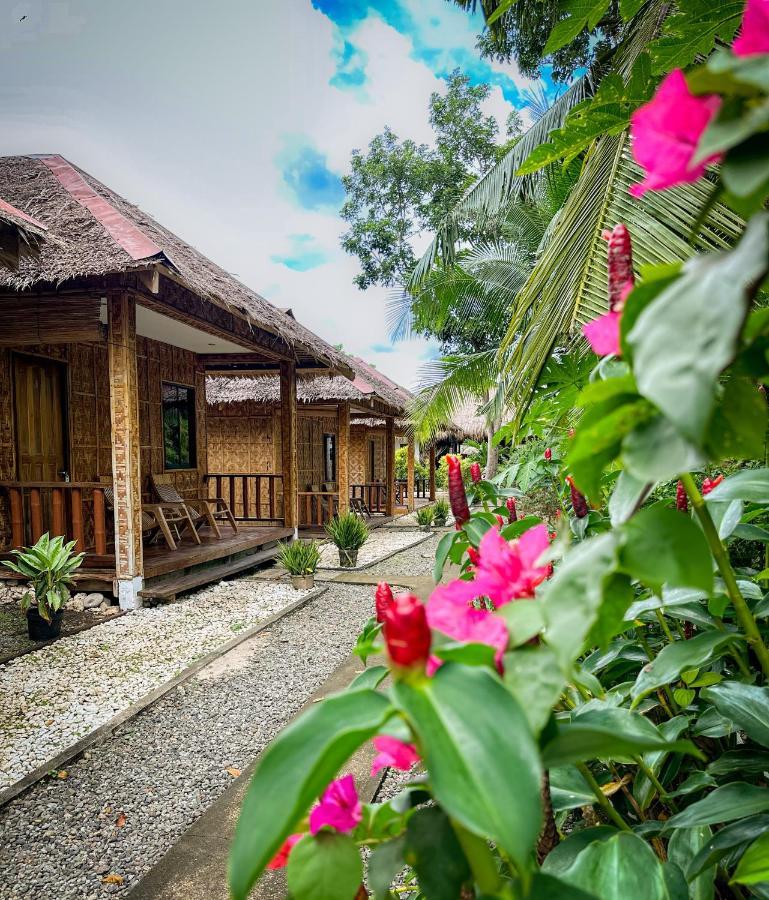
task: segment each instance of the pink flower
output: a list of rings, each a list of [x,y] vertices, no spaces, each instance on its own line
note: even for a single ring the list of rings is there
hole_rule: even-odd
[[[383,735],[373,738],[374,747],[379,751],[372,763],[371,776],[373,777],[384,768],[389,767],[404,771],[408,771],[420,758],[415,746],[401,741],[394,737]]]
[[[720,483],[724,481],[724,474],[719,474],[718,476],[712,479],[706,477],[703,481],[701,491],[703,496],[706,496],[714,490]]]
[[[648,190],[660,191],[683,183],[695,182],[703,175],[707,166],[721,159],[720,153],[697,163],[693,163],[700,138],[720,107],[721,99],[715,95],[694,96],[690,91],[681,69],[671,71],[662,82],[652,100],[637,110],[631,118],[632,151],[636,161],[647,171],[643,183],[631,186],[630,193],[639,198]]]
[[[552,449],[548,447],[548,448],[545,449],[544,454],[544,459],[549,462],[552,458]]]
[[[377,584],[375,595],[376,622],[383,623],[386,610],[393,604],[394,598],[392,589],[387,582],[382,581]]]
[[[473,462],[470,466],[470,472],[473,483],[479,483],[482,479],[482,473],[480,464],[477,462]]]
[[[508,633],[504,621],[490,610],[473,607],[468,600],[442,589],[436,589],[428,602],[427,609],[428,622],[430,627],[460,642],[485,644],[495,648],[495,660],[498,670],[502,670],[502,658],[508,642]],[[436,657],[431,655],[427,669],[428,675],[432,675],[443,662]],[[460,582],[466,585],[471,585],[475,582]]]
[[[546,525],[539,525],[526,531],[517,541],[507,542],[497,529],[493,528],[486,532],[481,540],[475,579],[471,581],[459,579],[436,588],[428,605],[428,623],[439,630],[444,630],[430,620],[430,606],[437,599],[446,599],[459,604],[466,604],[480,597],[488,596],[497,608],[517,598],[533,596],[535,587],[547,577],[548,565],[537,565],[537,561],[549,546],[548,532]]]
[[[732,50],[735,55],[742,57],[765,53],[769,53],[769,0],[747,0],[741,27],[739,33],[732,46]]]
[[[300,832],[289,836],[284,842],[274,857],[267,865],[267,869],[272,870],[277,870],[283,868],[287,865],[290,853],[294,846],[303,836]]]
[[[319,803],[310,813],[310,831],[314,835],[322,828],[327,826],[341,833],[348,833],[353,831],[362,818],[362,809],[355,786],[353,775],[347,775],[330,783],[322,796]]]
[[[583,334],[590,344],[593,351],[600,356],[611,355],[620,355],[621,351],[620,344],[620,323],[621,313],[616,311],[610,311],[583,326]]]

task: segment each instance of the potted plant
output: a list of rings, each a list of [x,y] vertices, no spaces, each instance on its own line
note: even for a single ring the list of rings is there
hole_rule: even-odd
[[[432,506],[426,506],[419,508],[416,512],[417,523],[422,531],[429,532],[433,521],[434,511]]]
[[[442,498],[435,501],[433,508],[433,524],[437,527],[445,527],[449,513],[449,502]]]
[[[15,562],[6,561],[2,564],[15,573],[28,579],[31,589],[26,591],[21,600],[22,611],[26,613],[29,637],[35,641],[51,640],[59,637],[64,605],[70,596],[69,586],[74,582],[74,573],[84,559],[84,553],[73,554],[75,541],[65,543],[64,537],[58,536],[51,539],[47,533],[42,535],[35,546],[12,551],[16,558]]]
[[[336,517],[325,525],[325,530],[339,550],[340,567],[356,567],[358,551],[368,538],[370,532],[363,520],[354,513],[350,512]]]
[[[282,567],[288,571],[292,585],[297,590],[304,590],[311,589],[314,585],[314,578],[320,558],[320,554],[316,542],[312,541],[295,540],[289,543],[281,543],[277,559]]]

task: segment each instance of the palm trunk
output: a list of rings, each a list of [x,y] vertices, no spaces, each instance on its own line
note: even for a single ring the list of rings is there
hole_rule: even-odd
[[[488,447],[487,452],[486,479],[490,479],[496,474],[498,467],[499,452],[497,446],[493,445],[493,436],[498,431],[501,426],[499,419],[487,421],[487,443]]]

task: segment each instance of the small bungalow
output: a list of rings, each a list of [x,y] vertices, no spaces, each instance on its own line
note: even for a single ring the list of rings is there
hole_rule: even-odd
[[[58,155],[0,158],[0,555],[37,539],[44,532],[67,535],[87,554],[81,574],[84,586],[112,590],[123,608],[139,606],[145,597],[166,597],[254,564],[278,539],[295,534],[299,521],[299,446],[296,377],[323,377],[340,385],[355,377],[347,358],[96,179]],[[253,527],[242,528],[228,515],[233,496],[216,480],[222,466],[222,443],[213,438],[214,469],[209,459],[205,373],[242,365],[271,379],[280,439],[272,455],[264,501]]]

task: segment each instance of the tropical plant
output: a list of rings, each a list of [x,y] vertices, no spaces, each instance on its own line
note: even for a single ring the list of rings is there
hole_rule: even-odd
[[[356,514],[349,512],[333,518],[325,525],[325,530],[332,541],[339,549],[350,552],[359,550],[369,537],[369,530],[363,520]]]
[[[424,528],[429,527],[433,524],[434,514],[434,510],[433,506],[424,506],[416,509],[416,519],[419,526]]]
[[[295,540],[291,542],[281,542],[277,558],[280,565],[291,575],[300,576],[311,575],[316,572],[320,559],[320,554],[317,543],[311,540]]]
[[[433,522],[436,526],[441,527],[445,526],[449,513],[449,506],[448,501],[442,498],[438,498],[432,506],[433,512]]]
[[[395,453],[395,464],[394,471],[396,480],[406,480],[407,476],[408,448],[404,446],[397,449]],[[428,478],[428,467],[422,462],[415,459],[414,470],[416,478]]]
[[[12,550],[16,562],[3,561],[3,565],[11,571],[28,579],[31,589],[24,594],[21,601],[22,612],[26,612],[34,602],[39,614],[45,621],[51,623],[53,615],[60,610],[70,597],[69,587],[74,583],[74,574],[84,560],[84,553],[74,553],[75,541],[66,543],[63,536],[51,538],[45,532],[33,547]]]
[[[442,490],[448,489],[448,468],[447,455],[441,457],[436,470],[436,486]],[[462,479],[465,485],[469,485],[471,482],[470,466],[473,464],[471,459],[460,458]]]

